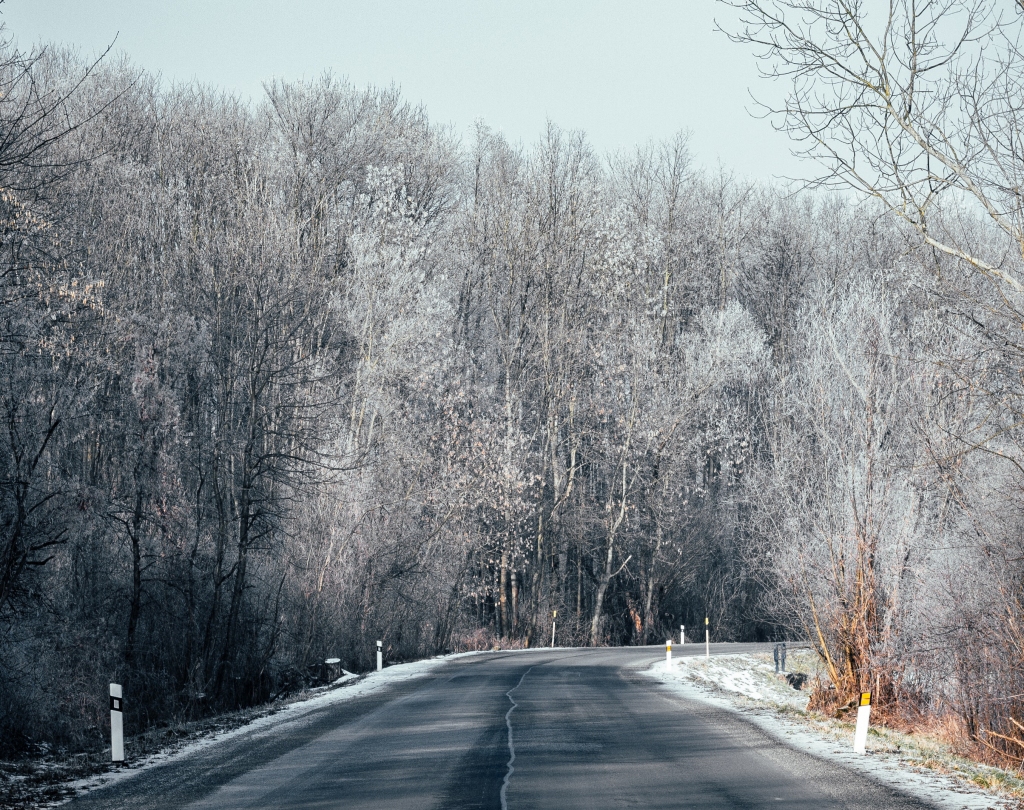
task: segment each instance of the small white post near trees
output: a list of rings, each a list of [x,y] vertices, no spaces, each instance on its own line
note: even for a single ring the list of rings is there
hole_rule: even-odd
[[[111,683],[109,687],[110,699],[111,727],[111,739],[112,743],[111,752],[112,762],[119,763],[124,763],[125,759],[124,749],[123,728],[122,686],[119,684]]]
[[[376,664],[377,671],[381,671],[383,667],[382,642],[383,641],[379,640],[375,643],[377,643]]]
[[[710,653],[709,652],[709,618],[707,617],[705,618],[706,640],[706,658],[709,658]]]
[[[685,625],[681,625],[681,636],[680,645],[686,644],[685,643]]]
[[[672,641],[670,638],[666,640],[666,663],[670,665],[672,658]]]
[[[854,745],[854,749],[855,753],[866,754],[866,740],[868,731],[871,706],[870,702],[871,694],[870,692],[861,693],[856,722]]]
[[[557,609],[553,612],[552,629],[551,645],[552,649],[555,645],[555,631],[556,625]]]

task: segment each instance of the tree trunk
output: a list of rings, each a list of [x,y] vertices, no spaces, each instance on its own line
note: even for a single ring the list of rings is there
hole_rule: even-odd
[[[653,611],[653,594],[655,589],[657,561],[663,538],[663,529],[659,523],[656,532],[656,546],[651,560],[646,587],[642,636],[641,643],[647,645],[651,626],[654,622]]]
[[[590,642],[591,646],[598,646],[603,616],[602,617],[603,602],[612,577],[612,568],[614,553],[614,533],[609,537],[604,572],[599,582],[595,598],[595,602],[591,625]]]
[[[519,630],[519,614],[518,610],[519,594],[518,580],[517,573],[514,567],[510,571],[511,595],[511,634],[513,635]]]
[[[604,571],[599,581],[591,625],[591,646],[597,646],[602,623],[603,602],[610,582],[617,572],[613,573],[612,569],[617,531],[625,517],[627,509],[627,464],[623,459],[622,468],[621,497],[618,510],[609,526],[606,557]],[[608,502],[608,511],[611,511],[612,501]]]
[[[499,580],[498,615],[498,625],[499,637],[504,637],[510,634],[511,630],[509,617],[507,591],[508,581],[508,567],[509,557],[507,543],[503,549],[500,563]]]
[[[236,626],[238,622],[245,589],[249,543],[249,536],[251,509],[247,493],[243,488],[243,493],[239,499],[238,518],[238,535],[237,554],[231,598],[222,651],[215,686],[215,693],[221,695],[226,671],[232,657]]]
[[[129,666],[134,662],[137,626],[141,610],[141,540],[140,536],[143,516],[143,496],[142,489],[137,483],[136,490],[135,507],[133,513],[130,535],[132,562],[132,590],[130,600],[130,609],[125,648],[125,661]]]

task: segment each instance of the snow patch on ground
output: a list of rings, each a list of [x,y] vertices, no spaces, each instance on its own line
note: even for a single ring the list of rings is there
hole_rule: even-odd
[[[728,655],[708,659],[692,657],[657,663],[645,673],[686,699],[705,703],[740,715],[790,746],[820,758],[836,762],[899,790],[927,801],[944,810],[989,810],[1020,807],[1015,801],[998,797],[969,783],[966,775],[959,778],[914,765],[899,750],[893,751],[885,738],[873,733],[869,738],[867,755],[853,753],[853,725],[835,722],[833,727],[812,727],[806,709],[808,694],[794,689],[775,675],[772,665],[750,655]],[[977,766],[977,770],[995,770]]]

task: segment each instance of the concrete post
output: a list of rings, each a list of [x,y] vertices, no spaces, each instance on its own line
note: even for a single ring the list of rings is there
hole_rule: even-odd
[[[122,688],[120,684],[111,683],[109,687],[110,699],[112,753],[112,762],[123,764],[125,760],[123,732],[123,717]]]

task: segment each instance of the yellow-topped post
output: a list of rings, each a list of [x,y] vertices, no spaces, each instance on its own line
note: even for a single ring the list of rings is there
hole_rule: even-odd
[[[862,754],[866,753],[866,739],[869,726],[869,721],[871,706],[871,692],[861,693],[857,716],[854,744],[854,752]]]

